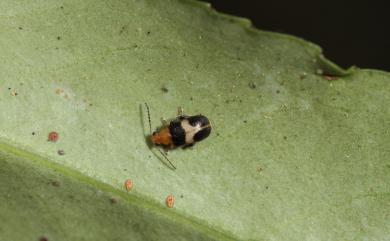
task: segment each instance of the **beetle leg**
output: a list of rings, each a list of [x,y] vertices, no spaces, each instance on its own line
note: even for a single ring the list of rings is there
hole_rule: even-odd
[[[185,149],[193,147],[195,143],[191,143],[191,144],[184,145],[182,148],[183,149]]]
[[[164,126],[167,125],[168,125],[168,121],[163,117],[161,117],[161,121]]]
[[[184,112],[182,107],[178,107],[178,116],[183,116],[183,114]]]

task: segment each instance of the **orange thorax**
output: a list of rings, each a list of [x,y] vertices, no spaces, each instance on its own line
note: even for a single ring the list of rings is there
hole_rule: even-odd
[[[151,140],[153,144],[160,145],[166,145],[166,146],[171,144],[172,142],[171,136],[168,128],[167,127],[162,129],[156,133],[155,133],[151,136]]]

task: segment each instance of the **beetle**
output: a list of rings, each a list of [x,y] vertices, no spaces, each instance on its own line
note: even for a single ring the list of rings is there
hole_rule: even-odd
[[[211,131],[211,124],[209,120],[206,116],[200,114],[191,116],[185,115],[183,114],[183,110],[179,108],[178,116],[170,121],[163,120],[163,125],[155,131],[150,135],[150,142],[155,146],[161,146],[166,149],[175,149],[180,147],[184,149],[194,146],[196,142],[201,141],[205,139],[210,135]],[[145,103],[148,113],[150,131],[151,133],[151,124],[149,106]],[[162,155],[170,162],[172,166],[176,169],[164,154],[159,150]]]

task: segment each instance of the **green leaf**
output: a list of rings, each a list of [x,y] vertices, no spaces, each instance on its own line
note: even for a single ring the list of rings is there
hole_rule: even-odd
[[[38,240],[41,236],[53,240],[384,240],[389,239],[390,181],[390,77],[389,73],[354,68],[343,70],[322,56],[320,47],[291,36],[255,30],[247,20],[216,13],[204,4],[189,0],[150,1],[146,0],[90,1],[2,0],[0,4],[0,112],[0,233],[0,240]],[[177,168],[174,172],[164,164],[155,149],[150,150],[145,137],[149,130],[143,102],[150,105],[152,127],[159,127],[161,117],[175,117],[177,107],[182,106],[186,114],[205,114],[214,126],[210,137],[187,150],[174,150],[167,155]],[[135,186],[129,193],[123,188],[124,180],[131,178]],[[171,194],[175,196],[174,208],[165,207],[165,198]],[[59,135],[58,142],[48,142],[48,133],[55,130]]]

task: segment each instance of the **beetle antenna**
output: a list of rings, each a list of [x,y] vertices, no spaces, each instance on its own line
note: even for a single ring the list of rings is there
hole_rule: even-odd
[[[162,157],[163,155],[165,159],[169,162],[173,169],[177,169],[176,168],[173,164],[163,152],[158,148],[155,148],[161,153]]]
[[[145,105],[147,109],[148,117],[149,125],[150,129],[150,133],[152,133],[151,123],[150,112],[148,104],[145,102]]]
[[[146,110],[147,108],[148,118],[150,130],[150,133],[152,133],[151,120],[150,114],[150,110],[148,105],[145,101]],[[174,170],[177,168],[173,165],[173,164],[163,152],[158,148],[156,148],[160,153],[169,163]]]

